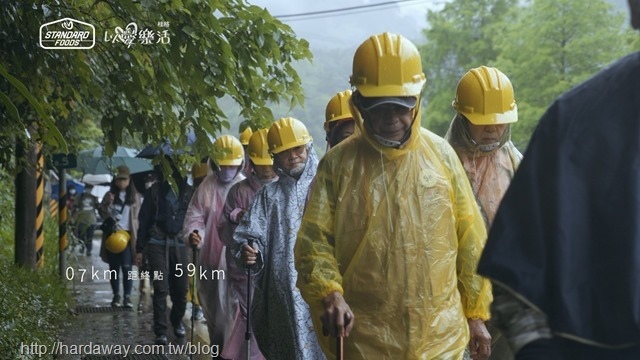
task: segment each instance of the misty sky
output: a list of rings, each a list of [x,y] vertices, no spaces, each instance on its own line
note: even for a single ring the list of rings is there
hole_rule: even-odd
[[[337,13],[315,15],[311,17],[281,18],[279,19],[292,27],[298,36],[309,41],[312,49],[320,47],[342,47],[354,49],[369,36],[386,31],[399,33],[416,42],[421,42],[421,30],[426,27],[426,14],[428,9],[440,9],[444,5],[444,0],[412,0],[389,5],[345,11]],[[287,0],[247,0],[252,4],[267,8],[272,15],[277,16],[338,9],[390,2],[392,0],[327,0],[321,1],[301,0],[297,1]]]

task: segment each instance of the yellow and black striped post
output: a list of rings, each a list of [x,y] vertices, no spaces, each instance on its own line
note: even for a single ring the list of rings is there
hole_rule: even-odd
[[[49,201],[49,209],[51,216],[56,216],[57,218],[58,212],[58,201],[52,198]]]
[[[58,194],[59,204],[58,208],[59,212],[59,273],[60,277],[64,276],[66,265],[65,254],[65,250],[68,246],[67,231],[67,213],[66,200],[67,196],[66,185],[66,171],[62,167],[59,171],[59,196]]]
[[[43,204],[44,198],[44,157],[42,151],[42,146],[39,142],[36,146],[37,154],[36,181],[36,241],[35,245],[36,257],[36,266],[40,268],[44,267],[44,208]]]

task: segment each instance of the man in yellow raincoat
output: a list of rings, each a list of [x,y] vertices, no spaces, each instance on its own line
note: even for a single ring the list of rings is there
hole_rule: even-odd
[[[316,180],[298,235],[295,257],[299,288],[310,306],[316,331],[335,336],[348,336],[344,344],[345,358],[353,359],[460,359],[471,337],[472,356],[477,359],[486,359],[490,352],[490,337],[482,321],[489,319],[490,283],[477,275],[475,270],[486,236],[484,224],[465,173],[455,152],[445,140],[420,127],[420,94],[426,81],[417,48],[403,36],[385,33],[368,38],[356,51],[350,83],[356,87],[351,99],[351,109],[359,131],[326,154],[319,164]],[[326,337],[320,340],[328,357],[332,356],[332,347]]]

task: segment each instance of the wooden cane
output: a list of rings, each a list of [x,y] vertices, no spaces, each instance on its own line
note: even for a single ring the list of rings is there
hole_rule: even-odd
[[[343,338],[340,336],[339,335],[336,339],[336,359],[338,360],[342,360],[344,359],[343,346]]]

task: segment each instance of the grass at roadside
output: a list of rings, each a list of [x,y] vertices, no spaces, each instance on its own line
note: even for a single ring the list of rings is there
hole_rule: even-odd
[[[67,309],[72,299],[63,282],[59,277],[57,268],[58,262],[57,218],[52,218],[45,209],[45,267],[35,271],[14,266],[14,229],[15,225],[14,214],[14,206],[13,179],[5,174],[0,173],[0,182],[11,185],[0,187],[0,354],[6,359],[35,359],[38,355],[28,356],[20,354],[20,345],[41,344],[51,344],[56,340],[68,315]]]

